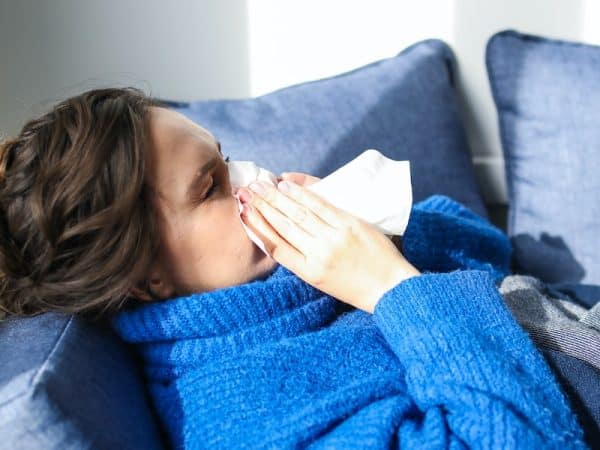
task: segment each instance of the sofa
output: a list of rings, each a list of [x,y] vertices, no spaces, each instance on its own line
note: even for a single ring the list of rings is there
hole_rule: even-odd
[[[179,112],[208,129],[221,141],[223,152],[233,160],[252,160],[276,173],[292,170],[323,177],[368,148],[375,148],[395,160],[410,160],[414,202],[438,193],[451,196],[508,233],[513,247],[513,272],[534,275],[557,292],[591,308],[600,298],[600,241],[595,238],[600,228],[600,178],[594,173],[600,166],[600,47],[554,40],[507,30],[491,36],[485,53],[492,94],[497,108],[509,190],[509,205],[486,204],[474,170],[460,110],[456,78],[456,58],[448,44],[434,39],[416,43],[394,56],[332,77],[295,85],[251,99],[177,102],[162,98],[163,105]],[[108,321],[92,322],[81,317],[48,313],[30,318],[8,318],[0,323],[0,449],[153,449],[170,448],[144,385],[142,366],[136,352],[118,339]],[[600,378],[599,370],[569,361],[559,352],[541,349],[578,412],[592,447],[600,442],[592,426],[600,416],[600,390],[589,386]]]

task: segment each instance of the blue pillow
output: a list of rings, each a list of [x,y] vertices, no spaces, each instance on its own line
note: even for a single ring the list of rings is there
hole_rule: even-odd
[[[48,313],[29,318],[11,318],[0,321],[0,353],[2,360],[0,367],[0,449],[126,448],[131,449],[164,449],[164,439],[145,392],[142,377],[134,363],[134,355],[121,343],[108,326],[90,323],[81,318],[53,313]]]
[[[439,40],[429,40],[412,45],[393,58],[381,60],[337,76],[288,87],[260,97],[242,100],[197,101],[174,108],[213,133],[221,142],[224,154],[235,160],[250,160],[278,174],[284,171],[300,171],[323,177],[355,157],[368,148],[376,148],[390,158],[411,161],[414,200],[418,201],[433,194],[445,194],[457,200],[483,216],[487,216],[474,173],[463,126],[460,119],[454,80],[455,59],[449,47]]]
[[[513,31],[504,31],[493,36],[487,44],[486,62],[493,95],[498,112],[509,192],[508,232],[514,247],[514,271],[535,276],[549,283],[577,283],[600,284],[600,137],[600,47],[530,36]]]

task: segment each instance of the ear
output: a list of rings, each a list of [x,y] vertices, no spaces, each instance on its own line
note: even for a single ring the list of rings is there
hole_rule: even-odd
[[[142,301],[153,301],[170,298],[175,296],[175,289],[165,273],[158,268],[152,268],[147,278],[138,283],[138,284],[130,289],[130,295],[135,298]],[[147,290],[143,287],[146,282],[147,284]],[[148,289],[151,292],[147,292]]]

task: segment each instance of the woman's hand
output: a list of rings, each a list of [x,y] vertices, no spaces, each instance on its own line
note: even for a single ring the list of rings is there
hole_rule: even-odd
[[[287,180],[297,184],[301,186],[306,187],[311,185],[320,180],[320,178],[300,172],[283,172],[279,178],[278,176],[278,181]],[[386,235],[394,244],[396,248],[400,250],[402,246],[401,236]]]
[[[278,180],[285,180],[290,181],[301,186],[306,187],[311,185],[320,180],[320,178],[300,172],[283,172],[279,178],[278,176]]]
[[[243,204],[242,221],[260,237],[271,257],[311,285],[332,296],[359,309],[372,313],[382,295],[401,281],[421,273],[409,263],[386,236],[370,224],[339,209],[305,188],[290,181],[299,174],[282,176],[277,188],[262,182],[250,185],[251,190],[240,188],[238,195]],[[305,184],[319,179],[312,177],[303,179]]]

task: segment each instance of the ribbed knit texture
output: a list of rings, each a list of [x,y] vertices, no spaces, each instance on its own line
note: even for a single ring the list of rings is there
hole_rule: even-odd
[[[547,364],[504,305],[495,283],[508,273],[510,247],[505,234],[454,201],[444,196],[435,196],[415,205],[403,240],[404,253],[424,274],[401,282],[382,296],[372,315],[346,305],[305,283],[281,265],[265,279],[241,285],[137,307],[117,315],[112,323],[119,334],[141,352],[153,401],[174,448],[457,448],[584,448],[581,430]]]

